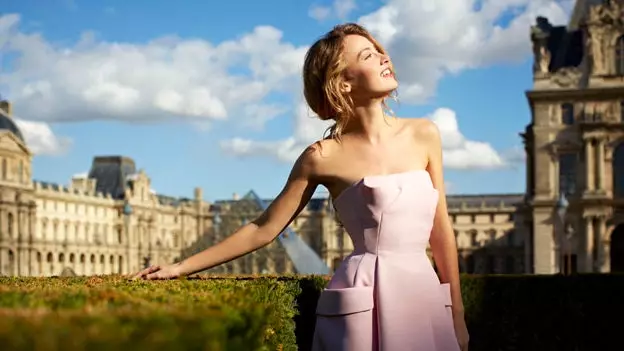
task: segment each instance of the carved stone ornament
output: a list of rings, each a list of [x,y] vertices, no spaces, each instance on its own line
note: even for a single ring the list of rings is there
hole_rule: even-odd
[[[600,24],[607,25],[622,26],[624,23],[623,14],[624,16],[624,4],[619,0],[609,0],[603,4],[591,6],[589,9],[588,24]]]
[[[603,4],[591,6],[589,10],[588,18],[587,45],[592,56],[593,68],[592,70],[594,74],[604,74],[607,70],[605,49],[609,46],[608,41],[609,33],[623,26],[624,5],[618,0],[612,0]]]
[[[604,27],[598,26],[592,26],[588,28],[587,37],[587,46],[591,54],[592,68],[592,72],[595,74],[601,74],[605,73],[606,69],[605,58],[605,37],[606,31]]]
[[[582,74],[581,70],[577,67],[566,67],[558,70],[553,74],[551,76],[551,81],[556,84],[560,87],[565,88],[573,88],[579,86]]]

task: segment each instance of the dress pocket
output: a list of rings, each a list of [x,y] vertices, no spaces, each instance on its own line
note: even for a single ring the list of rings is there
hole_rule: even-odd
[[[369,311],[373,309],[374,303],[374,292],[373,287],[349,287],[351,288],[333,289],[326,289],[322,291],[318,301],[316,313],[320,316],[338,316]]]
[[[374,287],[352,287],[340,289],[324,289],[319,298],[316,311],[317,317],[313,350],[329,350],[333,351],[348,350],[369,350],[373,348],[374,322]]]

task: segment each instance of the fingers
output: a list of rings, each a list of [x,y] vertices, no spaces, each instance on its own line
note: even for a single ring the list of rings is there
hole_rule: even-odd
[[[156,272],[149,274],[145,276],[145,279],[150,280],[154,280],[161,279],[159,272]]]
[[[162,268],[160,266],[156,265],[155,266],[151,266],[141,271],[135,275],[134,274],[133,280],[144,278],[149,279],[148,276],[153,273],[158,271]]]
[[[148,274],[145,277],[146,280],[153,280],[170,279],[168,272],[162,270],[158,270],[158,271]]]

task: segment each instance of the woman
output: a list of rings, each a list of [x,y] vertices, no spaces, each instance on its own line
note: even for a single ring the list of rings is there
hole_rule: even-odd
[[[312,110],[323,120],[331,119],[335,121],[328,137],[309,146],[295,163],[283,190],[259,218],[245,225],[221,242],[177,264],[149,267],[134,277],[148,279],[169,279],[198,272],[247,254],[268,244],[299,214],[320,184],[328,189],[339,217],[354,242],[355,251],[344,260],[321,295],[318,303],[314,350],[334,350],[444,351],[467,350],[468,334],[464,319],[459,279],[456,243],[448,216],[443,181],[441,145],[438,129],[430,120],[387,117],[385,100],[394,94],[398,85],[391,62],[385,51],[364,28],[356,24],[344,24],[336,27],[313,45],[306,55],[303,72],[305,97]],[[439,274],[439,279],[426,255],[426,243],[430,244]]]

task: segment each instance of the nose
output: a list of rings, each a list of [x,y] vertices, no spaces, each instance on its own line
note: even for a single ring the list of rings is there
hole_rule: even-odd
[[[388,55],[386,54],[382,54],[380,55],[381,57],[381,65],[384,65],[390,62],[390,59]]]

